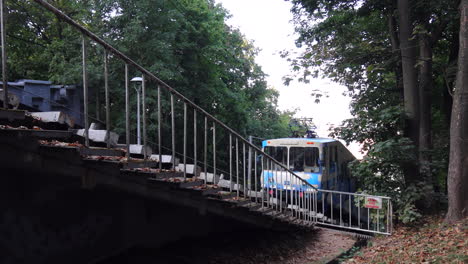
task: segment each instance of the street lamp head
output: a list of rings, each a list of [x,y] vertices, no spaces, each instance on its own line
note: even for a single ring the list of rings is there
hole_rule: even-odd
[[[141,77],[134,77],[129,81],[134,82],[142,82],[143,80],[143,78]]]

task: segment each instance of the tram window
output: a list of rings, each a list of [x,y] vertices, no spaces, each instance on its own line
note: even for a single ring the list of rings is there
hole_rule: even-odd
[[[274,147],[269,146],[265,147],[265,153],[266,153],[271,156],[275,159],[283,164],[286,164],[287,162],[287,148],[285,147]]]
[[[319,172],[319,149],[315,147],[311,148],[306,148],[305,151],[305,164],[306,166],[305,171],[311,170],[309,171],[312,172]]]
[[[318,162],[319,156],[319,152],[318,148],[314,147],[310,147],[306,148],[302,147],[290,147],[290,161],[289,168],[295,171],[315,172],[319,172],[319,166]]]
[[[335,160],[335,162],[338,162],[338,148],[336,145],[334,148]]]
[[[337,160],[337,148],[335,147],[330,147],[330,162],[336,162]]]

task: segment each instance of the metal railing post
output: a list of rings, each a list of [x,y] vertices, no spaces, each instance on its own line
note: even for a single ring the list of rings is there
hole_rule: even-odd
[[[187,148],[187,105],[184,101],[184,121],[183,128],[184,126],[183,137],[183,154],[184,172],[184,180],[186,180],[186,175],[187,167],[186,160],[187,152],[186,154]],[[194,168],[195,170],[195,167]]]
[[[270,197],[270,176],[271,164],[269,160],[266,160],[266,172],[267,170],[266,184],[267,194],[266,192],[267,203],[267,207],[270,207],[270,202],[271,204]]]
[[[162,142],[161,129],[161,125],[162,121],[161,120],[161,98],[160,85],[158,85],[157,90],[157,108],[158,108],[157,112],[158,132],[158,151],[159,159],[158,161],[159,169],[162,170]]]
[[[389,234],[390,230],[390,199],[387,199],[387,221],[386,230]]]
[[[194,127],[193,125],[194,133],[194,176],[197,176],[197,141],[197,112],[194,108]]]
[[[265,172],[264,167],[265,169],[264,161],[264,157],[262,154],[261,159],[261,176],[260,174],[261,179],[260,182],[263,182],[263,186],[261,186],[261,207],[263,210],[264,204],[264,199],[265,181]]]
[[[279,206],[280,208],[280,205],[278,203],[278,196],[279,198],[278,191],[279,193],[278,186],[278,166],[276,166],[277,165],[273,163],[273,166],[275,166],[275,196],[276,205],[276,209],[277,211]]]
[[[208,141],[208,121],[206,116],[205,115],[204,122],[205,120],[204,125],[204,162],[205,182],[206,186],[208,184],[207,181],[207,155]]]
[[[333,195],[334,194],[330,193],[330,196],[331,200],[330,198],[331,202],[330,206],[331,214],[331,223],[333,223]]]
[[[349,196],[349,202],[348,200],[349,206],[349,227],[352,227],[352,217],[351,219],[352,213],[352,209],[351,205],[352,197],[351,195],[347,195]]]
[[[280,170],[280,185],[281,187],[279,195],[280,195],[280,210],[282,213],[283,209],[283,205],[282,201],[283,201],[284,183],[283,176],[284,171],[281,167]]]
[[[215,186],[216,182],[216,125],[214,121],[213,124],[213,133],[212,131],[213,137],[212,136],[213,141],[213,183]]]
[[[2,72],[3,100],[3,107],[8,110],[8,93],[7,72],[7,66],[6,39],[6,35],[5,26],[6,20],[4,12],[4,5],[5,0],[0,0],[0,18],[1,42],[2,68]]]
[[[174,102],[174,96],[171,92],[170,98],[171,110],[171,134],[172,152],[172,169],[176,170],[175,169],[175,165],[176,163],[175,156],[175,121]]]
[[[82,35],[82,66],[83,84],[83,88],[84,116],[84,126],[85,146],[89,148],[89,135],[88,104],[88,94],[87,73],[87,68],[86,70],[87,65],[86,61],[87,57],[86,36]]]
[[[104,50],[104,82],[105,94],[106,114],[106,144],[107,148],[111,148],[110,139],[110,107],[109,88],[109,84],[108,77],[109,73],[108,68],[108,55],[106,50]]]
[[[293,175],[289,173],[290,179],[290,195],[291,211],[292,215],[294,215],[294,182]]]
[[[142,121],[143,129],[143,149],[144,159],[146,162],[148,154],[147,153],[147,139],[146,122],[147,124],[146,115],[146,78],[144,74],[142,76],[142,115],[143,123]]]
[[[247,186],[246,177],[246,152],[245,143],[243,143],[243,154],[242,158],[243,170],[243,186],[244,198],[248,197],[247,196],[246,190]]]
[[[360,219],[361,215],[360,210],[360,201],[358,198],[358,203],[357,207],[358,211],[358,228],[362,227],[361,226]]]
[[[257,179],[257,163],[256,161],[257,153],[255,150],[254,155],[254,161],[253,159],[254,165],[254,174],[255,180],[254,178],[255,184],[254,190],[255,194],[255,202],[258,203],[258,196]]]
[[[232,135],[230,132],[229,137],[229,179],[230,185],[229,189],[231,193],[232,191]]]
[[[239,156],[238,139],[236,136],[236,186],[237,198],[239,198],[239,167]]]
[[[340,196],[340,227],[342,224],[342,195],[341,192],[339,198]]]
[[[380,214],[380,209],[377,209],[377,220],[376,231],[379,231],[379,224],[380,220],[379,222]]]
[[[126,155],[127,159],[130,159],[130,107],[129,103],[130,103],[129,79],[128,64],[125,64],[125,106],[126,134],[126,147],[127,151]]]
[[[274,173],[275,189],[275,208],[277,211],[279,206],[278,201],[278,168],[275,163],[274,165],[273,163],[274,169]]]
[[[248,190],[248,195],[250,198],[251,194],[251,186],[252,162],[252,149],[249,145],[248,148],[248,159],[247,174]],[[249,136],[249,141],[252,145],[252,136]]]
[[[370,208],[367,208],[367,220],[368,228],[366,229],[370,230],[370,221],[371,223],[370,219],[371,221],[370,212]]]

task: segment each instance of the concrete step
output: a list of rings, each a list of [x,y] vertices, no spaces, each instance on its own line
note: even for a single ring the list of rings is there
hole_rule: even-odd
[[[11,121],[18,120],[24,120],[25,118],[25,111],[21,110],[6,109],[0,108],[0,120],[7,120],[11,122]]]
[[[253,210],[253,211],[265,214],[266,213],[273,211],[275,211],[271,208],[263,206],[265,207],[261,208],[260,208],[256,210]]]
[[[58,111],[52,111],[48,112],[29,112],[29,115],[45,123],[55,123],[63,125],[67,125],[68,127],[73,128],[75,124],[73,118],[66,114],[62,112]]]
[[[209,185],[207,188],[203,181],[202,184],[194,186],[184,186],[183,189],[187,191],[197,195],[206,196],[211,199],[221,200],[216,196],[221,190],[222,192],[221,188],[214,187]],[[191,180],[199,182],[199,180],[195,178],[191,178],[190,180]]]
[[[67,131],[53,130],[45,130],[23,129],[16,129],[6,128],[4,129],[0,129],[0,136],[2,136],[11,137],[13,141],[15,137],[19,138],[28,137],[33,137],[39,139],[54,139],[59,140],[68,139],[72,137],[72,132]]]
[[[251,209],[249,208],[253,208],[256,207],[257,209],[261,207],[261,205],[257,203],[253,202],[247,202],[249,203],[240,204],[240,206],[245,207]]]
[[[147,179],[150,178],[158,179],[159,180],[171,178],[183,177],[183,176],[180,172],[164,171],[159,171],[159,169],[150,169],[144,168],[142,169],[121,169],[120,171],[120,175],[128,179],[134,179],[132,178],[140,179],[141,182],[145,184],[147,183]]]
[[[181,177],[161,178],[155,177],[151,177],[147,179],[149,184],[165,184],[172,185],[172,187],[181,188],[189,188],[203,185],[203,181],[198,180],[194,179],[188,178],[184,180],[183,176]]]
[[[132,155],[139,156],[143,156],[144,154],[145,149],[144,145],[132,144],[129,145],[130,150],[130,154]],[[146,155],[151,158],[152,150],[150,146],[146,146]]]
[[[219,191],[216,193],[209,196],[219,199],[224,200],[226,200],[231,199],[235,197],[236,197],[236,193],[232,192],[224,191]]]
[[[123,156],[125,155],[124,151],[115,149],[99,148],[80,148],[80,154],[84,156]]]
[[[265,215],[271,216],[273,217],[278,215],[282,213],[283,212],[277,211],[273,209],[272,211],[264,212]]]
[[[250,207],[249,206],[249,210],[254,211],[260,210],[259,209],[263,206],[259,203],[254,203],[256,204]]]
[[[156,168],[158,167],[158,163],[153,161],[148,160],[146,161],[139,159],[140,160],[131,159],[124,163],[123,164],[123,169],[127,169],[146,168]]]
[[[213,183],[215,181],[217,184],[220,180],[220,175],[215,175],[215,177],[213,173],[206,173],[206,177],[205,174],[205,172],[201,172],[198,177],[200,179],[205,180],[205,178],[208,183]]]
[[[89,129],[88,132],[89,137],[90,141],[92,141],[98,143],[103,143],[101,144],[107,143],[107,131],[105,130],[97,130]],[[118,141],[119,135],[114,132],[110,131],[109,135],[110,141],[111,146],[116,147],[117,147],[117,143]],[[77,135],[84,138],[84,134],[85,130],[83,129],[79,129],[74,131],[76,135]]]
[[[198,166],[194,166],[194,164],[187,164],[180,163],[177,167],[179,171],[184,172],[185,169],[187,174],[196,176],[200,175],[201,171],[201,168]]]
[[[172,159],[172,155],[161,155],[162,164],[172,164],[174,163]],[[159,154],[151,154],[149,158],[151,160],[157,162],[159,162]],[[179,163],[179,159],[177,158],[175,158],[175,165],[177,166]]]

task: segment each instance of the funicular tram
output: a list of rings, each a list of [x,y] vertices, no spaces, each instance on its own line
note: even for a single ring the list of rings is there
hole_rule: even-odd
[[[390,198],[356,193],[356,181],[352,176],[348,167],[349,163],[357,158],[338,140],[327,138],[318,138],[315,133],[308,130],[305,137],[269,139],[262,142],[262,148],[265,153],[271,156],[304,181],[298,181],[296,177],[292,177],[267,164],[262,165],[262,170],[260,181],[262,189],[269,194],[269,203],[283,206],[295,213],[313,215],[318,224],[374,233],[391,234],[391,205]],[[313,205],[307,205],[308,196],[313,196]],[[312,186],[314,191],[310,191]]]

